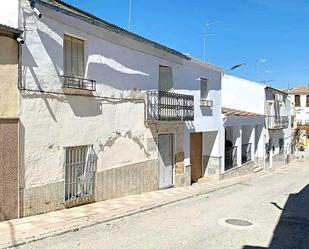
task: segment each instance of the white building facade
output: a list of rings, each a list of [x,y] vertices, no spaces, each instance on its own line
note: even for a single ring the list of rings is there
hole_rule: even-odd
[[[23,31],[22,37],[24,44],[20,44],[20,68],[18,106],[19,181],[18,185],[19,205],[19,216],[27,216],[82,204],[165,188],[190,185],[196,179],[191,177],[192,150],[190,146],[191,132],[202,133],[201,162],[212,161],[216,164],[221,158],[219,129],[221,122],[221,80],[222,70],[217,67],[199,62],[179,52],[136,35],[59,1],[43,1],[13,0],[10,7],[17,8],[15,12],[20,14],[11,17],[11,23]],[[208,147],[208,137],[214,141]],[[204,93],[200,101],[201,88]]]
[[[272,93],[274,89],[225,74],[221,68],[207,63],[203,63],[179,52],[134,34],[58,0],[12,0],[1,9],[0,24],[12,26],[10,33],[16,47],[16,82],[14,96],[7,93],[7,106],[17,105],[12,112],[15,116],[14,130],[19,149],[15,152],[18,163],[16,198],[18,216],[28,216],[82,204],[171,187],[185,186],[207,178],[220,179],[250,172],[257,166],[265,165],[266,149],[272,148],[272,156],[280,155],[282,142],[280,138],[284,137],[284,151],[288,151],[289,134],[277,116],[285,116],[284,112],[279,113],[269,105],[273,96],[275,102],[280,102]],[[285,96],[283,99],[285,112],[289,111]],[[274,130],[280,129],[279,135]],[[264,127],[266,118],[268,126]]]
[[[288,90],[287,92],[290,98],[290,100],[294,108],[294,112],[296,124],[299,126],[309,126],[309,87],[307,86],[299,86]]]
[[[293,137],[291,117],[291,103],[288,97],[287,93],[270,87],[265,87],[265,109],[266,121],[265,125],[267,129],[265,137],[266,141],[266,168],[278,167],[291,161],[294,151]]]
[[[222,111],[224,139],[222,143],[224,147],[224,167],[222,167],[222,176],[223,178],[251,172],[264,168],[265,147],[264,145],[265,123],[265,115],[264,111],[265,95],[265,85],[260,84],[237,77],[225,74],[222,81]]]
[[[225,151],[224,155],[225,159],[225,167],[222,169],[224,173],[223,177],[232,175],[233,176],[245,172],[251,172],[262,168],[267,169],[284,165],[292,160],[293,149],[292,140],[293,135],[291,125],[291,104],[285,92],[267,86],[230,75],[224,75],[222,82],[222,88],[223,124],[225,135]]]

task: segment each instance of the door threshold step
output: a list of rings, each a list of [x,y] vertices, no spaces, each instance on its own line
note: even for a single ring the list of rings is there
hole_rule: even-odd
[[[256,166],[258,167],[254,167],[253,172],[256,173],[264,169],[262,168],[264,167]]]

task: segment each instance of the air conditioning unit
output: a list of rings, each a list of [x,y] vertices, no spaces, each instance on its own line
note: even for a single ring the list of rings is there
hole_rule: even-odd
[[[213,101],[211,100],[204,99],[200,99],[200,106],[207,107],[212,107],[213,105]]]
[[[283,100],[283,95],[279,94],[275,94],[275,101],[282,102]]]

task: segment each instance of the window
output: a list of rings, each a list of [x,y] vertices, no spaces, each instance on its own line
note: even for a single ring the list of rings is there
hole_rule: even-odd
[[[203,99],[207,99],[208,95],[208,83],[207,79],[201,78],[200,81],[200,98]]]
[[[173,79],[172,68],[168,66],[164,66],[160,65],[159,68],[159,91],[163,91],[167,92],[171,90],[173,87]]]
[[[65,201],[69,202],[77,200],[87,201],[89,197],[93,196],[94,192],[94,180],[96,169],[96,156],[92,145],[83,146],[65,147],[65,159],[64,163],[65,171]]]
[[[84,65],[84,41],[67,35],[64,35],[64,75],[82,77],[84,77],[84,70],[85,72]]]
[[[295,105],[296,107],[300,107],[301,106],[300,99],[300,95],[295,95]]]
[[[307,95],[306,98],[306,107],[309,107],[309,95]]]

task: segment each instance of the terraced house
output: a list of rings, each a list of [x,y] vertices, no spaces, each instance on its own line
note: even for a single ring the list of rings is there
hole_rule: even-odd
[[[11,14],[1,16],[0,23],[10,27],[4,32],[10,32],[9,38],[14,54],[14,77],[8,77],[7,83],[12,90],[8,89],[5,95],[8,99],[0,103],[14,107],[10,118],[14,118],[12,135],[16,136],[16,151],[12,151],[15,170],[14,186],[10,187],[16,197],[14,207],[16,212],[8,218],[28,216],[91,202],[170,187],[190,185],[192,181],[204,176],[205,164],[217,165],[221,159],[220,138],[219,129],[221,110],[221,81],[222,69],[215,66],[203,63],[179,52],[129,32],[61,1],[51,0],[13,0],[0,11]],[[189,142],[196,139],[201,143],[192,150]],[[191,155],[198,155],[198,162],[191,163]],[[205,144],[209,136],[212,140],[211,146]],[[7,50],[1,42],[1,50]]]
[[[0,9],[0,67],[2,90],[0,96],[0,159],[0,220],[33,215],[97,201],[166,188],[185,186],[208,179],[217,180],[271,167],[274,155],[285,159],[289,152],[288,112],[289,104],[280,91],[234,77],[225,75],[223,68],[200,61],[180,52],[130,32],[59,0],[12,0]]]

